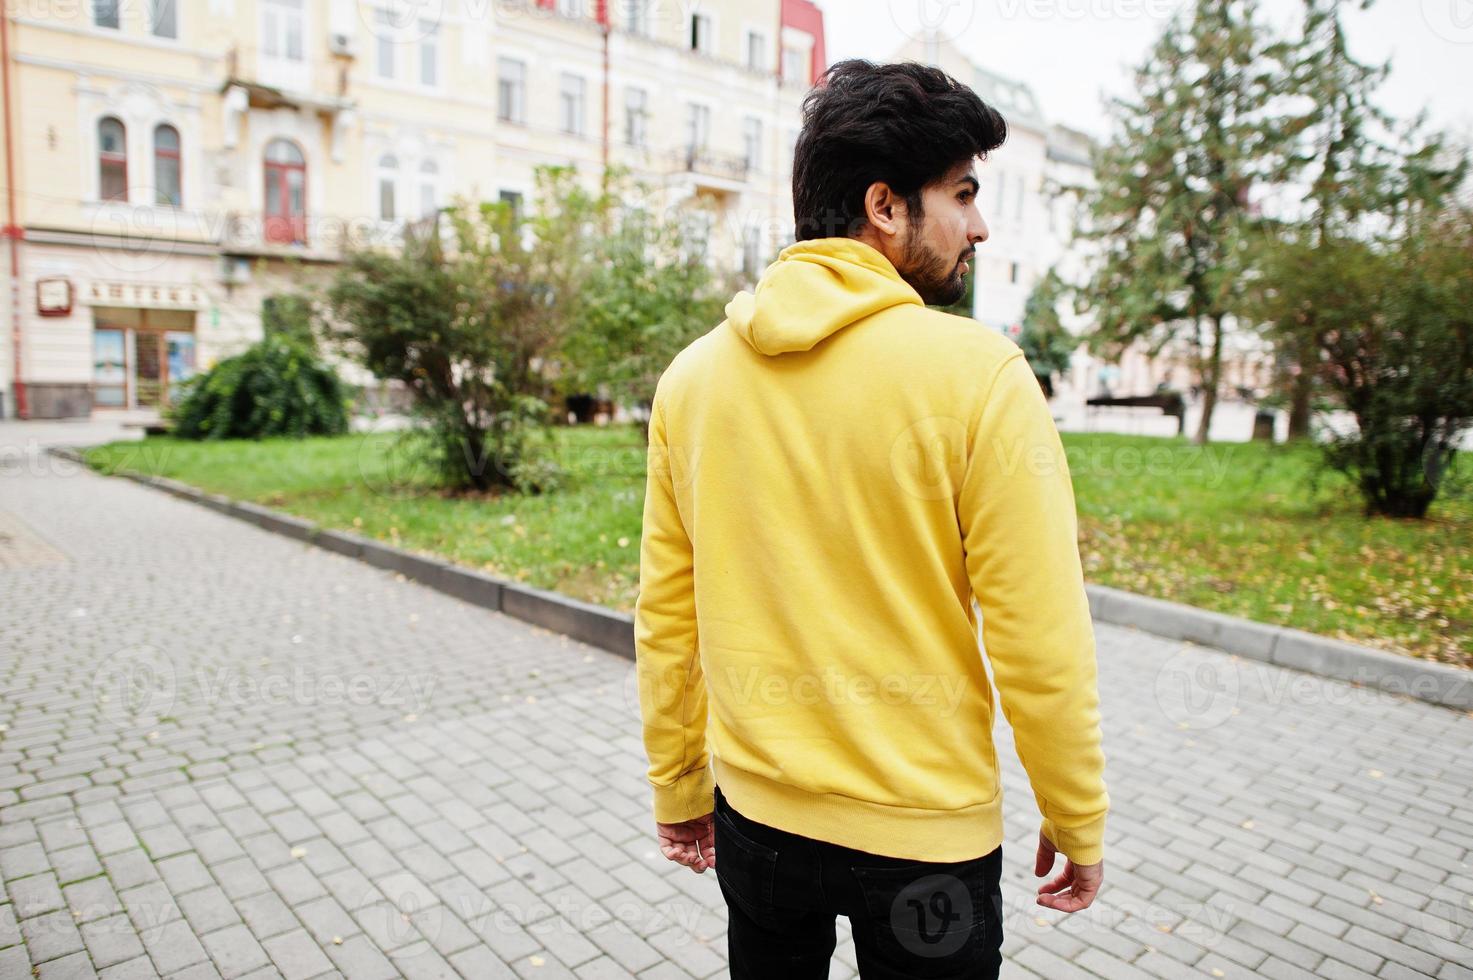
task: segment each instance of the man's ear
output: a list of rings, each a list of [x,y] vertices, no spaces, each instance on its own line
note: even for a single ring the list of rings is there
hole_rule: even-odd
[[[870,185],[864,198],[867,222],[879,233],[888,236],[898,235],[901,230],[900,220],[905,216],[905,203],[885,182],[877,182]]]

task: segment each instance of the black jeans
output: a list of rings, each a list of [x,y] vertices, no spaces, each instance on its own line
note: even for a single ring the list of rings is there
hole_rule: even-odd
[[[836,941],[836,915],[850,918],[861,977],[865,980],[908,980],[912,978],[997,978],[1000,969],[1002,936],[1001,847],[982,857],[953,863],[922,862],[874,854],[804,837],[751,820],[733,809],[718,787],[715,808],[716,873],[729,910],[729,962],[732,980],[814,980],[827,977]]]

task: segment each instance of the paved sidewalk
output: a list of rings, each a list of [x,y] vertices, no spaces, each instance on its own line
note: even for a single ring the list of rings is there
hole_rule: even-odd
[[[698,876],[663,861],[654,847],[630,662],[132,483],[87,474],[58,459],[10,455],[0,478],[0,977],[268,977],[723,977],[725,915],[714,873]],[[1112,802],[1105,895],[1091,911],[1067,918],[1032,904],[1036,808],[1003,731],[1009,809],[1005,883],[1008,977],[1473,977],[1473,717],[1103,626],[1098,631]],[[843,921],[833,977],[855,975]]]

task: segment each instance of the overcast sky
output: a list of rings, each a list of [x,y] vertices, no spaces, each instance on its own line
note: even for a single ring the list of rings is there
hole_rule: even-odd
[[[1101,109],[1101,93],[1128,94],[1134,66],[1142,60],[1169,17],[1186,0],[816,0],[824,10],[829,62],[851,57],[887,60],[912,34],[921,36],[923,23],[939,24],[938,33],[955,41],[978,64],[1031,85],[1047,118],[1102,137],[1107,128]],[[1473,143],[1473,0],[1380,0],[1367,12],[1352,9],[1357,3],[1347,2],[1346,24],[1353,54],[1366,61],[1391,60],[1392,74],[1381,89],[1382,106],[1405,117],[1427,108],[1431,122]],[[1303,0],[1260,0],[1267,19],[1279,25],[1292,25]]]

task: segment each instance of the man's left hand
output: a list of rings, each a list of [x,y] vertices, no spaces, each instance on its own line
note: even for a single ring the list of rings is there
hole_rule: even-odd
[[[679,823],[657,823],[657,832],[661,851],[670,860],[691,868],[692,872],[703,873],[709,867],[716,867],[713,812],[700,817]]]

